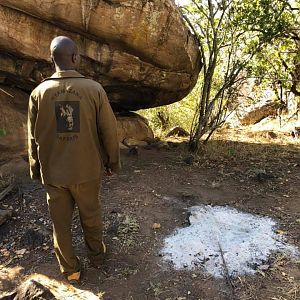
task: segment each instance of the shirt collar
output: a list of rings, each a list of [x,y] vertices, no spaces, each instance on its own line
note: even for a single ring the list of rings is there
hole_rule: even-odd
[[[60,71],[56,72],[50,77],[51,79],[64,78],[83,78],[85,77],[78,72],[74,70],[66,70],[64,71]]]

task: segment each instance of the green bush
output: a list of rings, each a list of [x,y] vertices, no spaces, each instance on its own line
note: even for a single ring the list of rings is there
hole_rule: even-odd
[[[4,128],[0,128],[0,137],[6,136],[7,133],[5,129]]]
[[[153,129],[156,136],[162,136],[168,132],[172,128],[176,126],[180,126],[189,132],[191,127],[192,122],[195,111],[197,99],[197,95],[199,95],[199,90],[200,84],[198,83],[188,96],[187,96],[182,100],[169,105],[154,108],[146,109],[137,112],[148,119],[151,128]],[[166,127],[164,123],[163,125],[159,115],[164,117],[167,122]]]

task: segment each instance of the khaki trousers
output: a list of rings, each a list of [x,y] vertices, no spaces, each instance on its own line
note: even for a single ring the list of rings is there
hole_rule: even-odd
[[[47,201],[50,214],[53,224],[53,228],[54,250],[59,263],[61,272],[67,275],[80,271],[80,264],[78,259],[75,255],[72,243],[71,226],[75,203],[79,210],[80,219],[85,241],[89,254],[90,260],[95,264],[101,264],[103,257],[102,232],[102,213],[101,204],[99,199],[100,179],[75,185],[60,186],[48,184],[45,185],[47,193]]]

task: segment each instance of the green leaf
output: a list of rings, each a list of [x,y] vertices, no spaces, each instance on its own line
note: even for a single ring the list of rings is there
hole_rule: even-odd
[[[0,137],[6,136],[7,134],[6,130],[4,128],[0,128]]]

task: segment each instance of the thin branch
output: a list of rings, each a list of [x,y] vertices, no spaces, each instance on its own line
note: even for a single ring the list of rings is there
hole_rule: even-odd
[[[12,98],[13,98],[15,97],[6,91],[4,89],[0,88],[0,92],[1,91],[5,94],[11,97]]]
[[[13,190],[15,186],[15,182],[14,181],[0,193],[0,201],[6,197],[6,195],[7,195]]]
[[[192,23],[189,19],[188,17],[183,14],[182,15],[182,16],[184,19],[188,24],[194,35],[197,40],[198,44],[201,45],[201,41],[200,40],[197,32]]]
[[[192,0],[192,2],[196,7],[200,13],[202,13],[208,20],[209,18],[207,14],[206,14],[202,6],[201,8],[198,3],[194,0]]]

